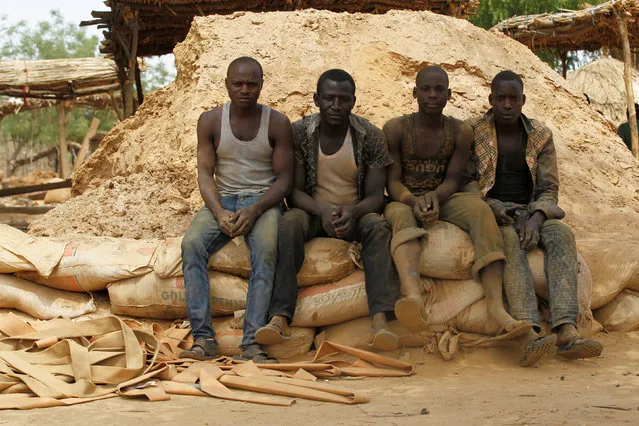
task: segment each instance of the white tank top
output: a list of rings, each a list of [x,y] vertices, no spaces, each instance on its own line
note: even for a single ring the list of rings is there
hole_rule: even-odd
[[[235,137],[232,131],[230,123],[230,102],[223,106],[222,112],[220,142],[216,152],[217,158],[215,176],[216,183],[221,196],[244,194],[262,194],[270,188],[275,179],[272,160],[273,149],[270,145],[268,136],[271,108],[262,104],[262,113],[259,131],[254,139],[250,141],[243,141]]]
[[[358,168],[355,162],[351,133],[349,129],[342,145],[338,151],[331,155],[327,155],[322,152],[321,146],[319,145],[317,175],[317,183],[313,197],[318,202],[335,206],[348,206],[356,204],[359,201],[358,196]]]

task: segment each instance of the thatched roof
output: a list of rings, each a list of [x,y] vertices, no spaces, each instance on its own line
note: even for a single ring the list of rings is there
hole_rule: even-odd
[[[265,12],[270,11],[286,11],[309,8],[322,9],[340,12],[384,13],[391,9],[428,10],[438,13],[462,18],[466,18],[478,8],[479,0],[258,0],[107,0],[107,5],[111,7],[110,11],[93,11],[92,16],[97,19],[82,22],[80,26],[96,25],[100,28],[107,28],[100,50],[104,54],[113,55],[126,44],[125,50],[130,48],[130,32],[127,28],[130,20],[138,13],[139,33],[137,45],[137,56],[161,55],[171,53],[176,44],[185,38],[194,16],[223,15],[239,11]]]
[[[77,97],[119,90],[116,65],[112,60],[100,57],[91,58],[21,61],[0,61],[0,95],[19,97],[47,99],[72,99]]]
[[[602,112],[605,117],[616,125],[626,121],[627,101],[624,82],[624,66],[623,62],[610,58],[602,58],[567,74],[567,79],[571,87],[576,91],[587,94],[593,108]],[[639,72],[633,70],[633,77],[635,85],[635,99],[639,99]]]
[[[570,11],[552,14],[542,14],[512,17],[494,26],[493,31],[499,31],[526,45],[532,50],[537,50],[549,48],[556,48],[567,51],[580,50],[596,50],[604,46],[621,46],[621,42],[617,27],[617,14],[628,17],[628,32],[631,46],[639,46],[639,0],[616,0],[577,11]]]
[[[100,94],[84,96],[73,99],[63,101],[68,108],[91,108],[95,110],[106,109],[112,109],[114,102],[117,106],[121,105],[121,96],[119,91],[114,93],[113,98],[108,94]],[[26,111],[35,110],[52,107],[57,104],[60,100],[42,99],[29,99],[27,103],[17,99],[12,99],[0,105],[0,120],[9,115],[16,114]]]

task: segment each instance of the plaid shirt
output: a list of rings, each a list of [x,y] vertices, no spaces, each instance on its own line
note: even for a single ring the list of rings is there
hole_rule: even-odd
[[[528,140],[526,151],[526,161],[532,177],[533,189],[530,202],[527,207],[531,214],[537,210],[542,211],[548,219],[560,219],[566,214],[557,206],[559,183],[556,154],[551,130],[539,121],[528,118],[522,114],[521,118]],[[495,184],[498,153],[497,135],[494,120],[494,116],[492,108],[483,116],[470,120],[469,123],[473,129],[474,137],[472,153],[480,188],[484,198]],[[493,207],[498,200],[485,199]]]
[[[365,173],[370,168],[382,168],[390,165],[392,161],[383,132],[378,128],[362,117],[352,114],[349,119],[355,154],[355,162],[358,167],[358,195],[360,200],[365,198]],[[317,169],[319,146],[319,135],[320,115],[316,113],[296,121],[292,126],[295,149],[295,161],[304,165],[305,173],[304,191],[309,195],[313,196],[317,181]]]

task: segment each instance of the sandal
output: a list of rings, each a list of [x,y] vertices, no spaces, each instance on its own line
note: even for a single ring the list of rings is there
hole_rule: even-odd
[[[182,359],[186,358],[189,359],[193,359],[202,361],[207,360],[218,358],[216,352],[218,345],[215,339],[210,339],[198,338],[193,344],[190,349],[180,352],[178,357]]]
[[[524,355],[519,362],[521,367],[528,367],[533,365],[540,361],[544,356],[554,350],[556,343],[556,335],[554,334],[548,336],[536,338],[528,343],[524,351]]]
[[[265,326],[258,329],[255,335],[255,339],[257,343],[264,345],[271,345],[283,343],[291,339],[291,335],[286,335],[284,330],[282,326],[278,323],[273,321]]]
[[[603,347],[601,343],[595,340],[588,339],[578,336],[574,336],[567,345],[559,346],[557,352],[558,355],[566,359],[571,359],[569,360],[588,358],[596,357],[601,354]]]
[[[259,345],[255,344],[256,345],[251,345],[244,349],[241,355],[233,357],[235,360],[242,361],[252,361],[258,364],[262,363],[265,364],[274,364],[280,362],[275,358],[270,356],[265,352],[261,348]]]

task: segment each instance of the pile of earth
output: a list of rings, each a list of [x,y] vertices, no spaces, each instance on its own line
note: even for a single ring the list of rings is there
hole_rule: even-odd
[[[595,232],[635,234],[639,217],[639,168],[608,122],[586,103],[580,93],[573,92],[564,80],[523,45],[502,35],[480,29],[466,21],[427,12],[394,11],[383,15],[351,14],[309,10],[294,12],[250,13],[195,18],[188,37],[174,49],[178,75],[170,85],[149,95],[135,116],[116,126],[104,139],[100,147],[85,163],[74,178],[74,198],[50,212],[30,227],[33,234],[53,236],[83,234],[138,238],[170,237],[183,234],[196,211],[202,203],[196,180],[196,123],[201,112],[227,102],[224,80],[228,62],[241,55],[253,56],[263,64],[266,78],[261,100],[288,115],[292,121],[315,111],[312,98],[318,76],[328,68],[342,68],[352,73],[357,83],[357,103],[354,112],[363,115],[379,126],[392,117],[413,111],[416,106],[411,94],[416,72],[425,65],[437,64],[449,72],[453,96],[445,112],[463,119],[483,113],[488,107],[489,82],[500,70],[511,69],[524,77],[527,100],[524,112],[543,121],[553,130],[557,148],[561,181],[560,204],[567,212],[566,220],[580,237]]]

